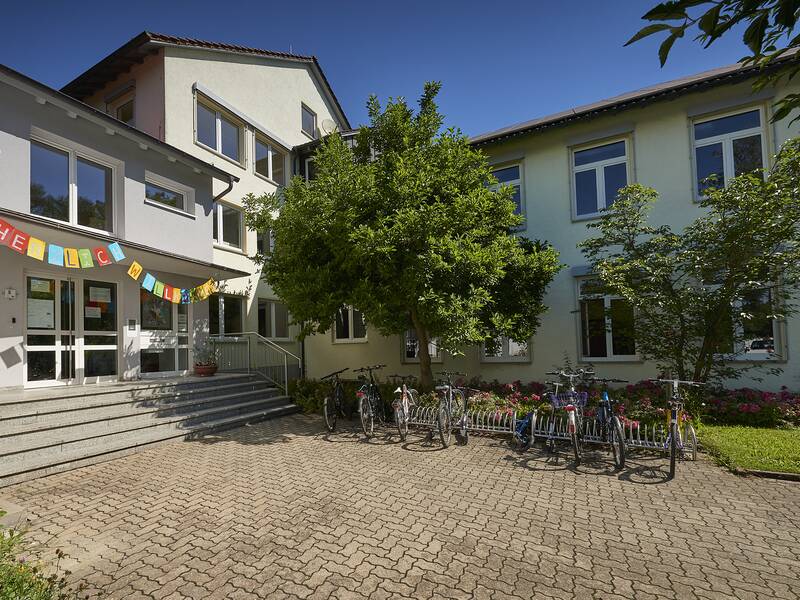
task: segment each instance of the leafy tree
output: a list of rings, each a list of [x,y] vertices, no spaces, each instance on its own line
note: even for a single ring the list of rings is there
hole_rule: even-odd
[[[687,31],[697,30],[695,40],[708,47],[737,25],[748,24],[741,38],[752,54],[741,60],[746,65],[755,65],[765,69],[754,83],[754,90],[760,90],[784,78],[791,79],[800,71],[800,62],[784,60],[800,48],[800,36],[793,35],[800,12],[800,0],[668,0],[660,3],[643,15],[642,19],[651,22],[634,35],[625,45],[631,44],[656,33],[668,32],[658,50],[660,62],[663,67],[676,40],[683,37]],[[795,108],[800,107],[800,94],[789,94],[776,103],[773,122],[784,118]]]
[[[310,183],[295,177],[278,197],[246,198],[245,206],[248,225],[259,230],[273,229],[274,249],[270,257],[262,257],[264,278],[284,301],[305,335],[329,330],[340,307],[350,304],[360,310],[371,327],[383,335],[401,334],[413,327],[419,341],[421,386],[429,390],[433,381],[428,343],[437,338],[440,347],[450,352],[503,335],[526,341],[534,332],[545,309],[542,302],[547,286],[561,267],[554,249],[509,233],[523,221],[514,212],[513,191],[508,185],[493,193],[487,186],[495,183],[484,155],[470,146],[466,137],[455,129],[441,131],[443,120],[435,102],[440,84],[427,83],[416,114],[403,99],[391,100],[383,110],[374,96],[367,103],[371,126],[361,128],[352,148],[336,133],[323,140],[314,158],[316,176]]]
[[[730,360],[743,353],[745,344],[753,341],[753,335],[773,318],[784,319],[795,312],[794,297],[800,275],[800,208],[797,189],[800,184],[800,140],[791,140],[778,153],[775,166],[765,181],[760,173],[739,175],[725,189],[709,188],[700,204],[704,213],[678,233],[667,225],[648,225],[648,213],[658,196],[654,190],[635,183],[622,189],[617,200],[591,227],[598,234],[579,244],[599,278],[604,292],[620,295],[634,307],[636,316],[634,326],[637,353],[647,360],[656,361],[659,367],[685,379],[704,381],[737,377],[750,368],[763,367],[775,371],[774,362],[735,363]],[[772,298],[760,309],[758,298]]]

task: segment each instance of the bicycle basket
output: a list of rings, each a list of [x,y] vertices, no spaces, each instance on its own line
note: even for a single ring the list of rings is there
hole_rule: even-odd
[[[557,394],[549,393],[549,399],[554,408],[562,408],[570,404],[582,408],[586,406],[588,398],[588,392],[566,392]]]

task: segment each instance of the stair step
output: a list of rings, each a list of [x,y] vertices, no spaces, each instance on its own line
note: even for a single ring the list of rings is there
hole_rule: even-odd
[[[135,439],[129,439],[122,436],[109,436],[103,443],[99,443],[89,449],[83,448],[75,448],[65,449],[56,456],[42,456],[37,452],[26,453],[17,461],[4,461],[0,469],[0,487],[116,458],[166,442],[199,437],[203,433],[241,426],[245,424],[295,413],[299,411],[299,407],[289,402],[287,398],[283,396],[283,404],[255,410],[234,416],[220,416],[215,419],[209,419],[181,428],[179,423],[172,423],[149,428]]]
[[[279,394],[279,390],[256,382],[226,387],[215,387],[213,392],[204,390],[198,395],[191,392],[185,394],[165,395],[145,401],[135,401],[127,400],[114,402],[109,404],[91,405],[85,407],[0,419],[0,445],[4,438],[30,433],[41,432],[54,429],[67,429],[71,427],[89,424],[101,421],[109,421],[135,415],[159,412],[179,411],[184,408],[207,406],[234,398],[249,395],[260,395],[265,399]]]
[[[111,436],[137,436],[144,430],[165,425],[178,424],[190,425],[195,421],[218,415],[230,415],[284,402],[288,399],[284,396],[275,396],[267,399],[253,398],[249,395],[233,394],[232,401],[218,406],[193,410],[180,414],[159,416],[157,412],[131,415],[117,419],[105,420],[85,425],[79,425],[49,430],[42,432],[31,432],[0,439],[0,460],[4,463],[13,461],[15,456],[33,451],[43,455],[57,454],[67,447],[86,447],[94,445],[100,440]],[[0,466],[0,475],[5,467]]]

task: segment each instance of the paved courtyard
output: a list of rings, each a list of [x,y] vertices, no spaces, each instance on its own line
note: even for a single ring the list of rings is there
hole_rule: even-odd
[[[353,429],[326,437],[319,417],[293,416],[186,442],[165,445],[132,456],[0,490],[4,497],[29,509],[38,537],[56,536],[52,544],[69,553],[76,576],[113,598],[472,598],[476,599],[535,598],[799,598],[800,590],[800,484],[736,477],[704,461],[679,465],[678,479],[665,483],[662,460],[636,456],[622,474],[613,473],[608,457],[600,452],[576,472],[563,455],[553,458],[539,449],[518,455],[500,438],[473,438],[468,446],[440,450],[419,434],[402,445],[395,436],[363,442]]]

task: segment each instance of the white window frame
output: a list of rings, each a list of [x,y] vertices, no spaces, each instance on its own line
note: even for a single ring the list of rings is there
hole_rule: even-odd
[[[487,349],[485,344],[481,344],[480,351],[481,362],[488,363],[531,363],[531,345],[530,340],[526,342],[526,356],[510,356],[510,347],[511,339],[505,336],[498,336],[499,340],[499,356],[491,356],[487,355]]]
[[[120,108],[129,102],[132,102],[133,115],[132,122],[127,125],[135,127],[136,121],[135,89],[131,88],[108,103],[108,113],[119,121],[118,114],[119,107]]]
[[[723,153],[723,185],[727,186],[729,181],[735,176],[733,149],[733,141],[742,138],[750,137],[757,134],[761,135],[762,163],[765,174],[769,168],[769,154],[768,147],[770,140],[768,129],[765,125],[769,117],[763,104],[757,104],[719,113],[707,114],[692,118],[690,122],[691,148],[691,157],[693,181],[692,187],[694,200],[699,203],[705,197],[699,190],[697,156],[697,149],[706,146],[722,143]],[[700,140],[695,140],[695,126],[704,123],[727,117],[754,111],[759,111],[760,127],[745,129]]]
[[[151,199],[146,196],[146,185],[145,188],[144,204],[152,206],[195,219],[194,209],[195,207],[195,189],[168,178],[149,171],[145,171],[145,184],[149,183],[160,187],[172,192],[182,195],[184,201],[184,205],[182,209],[170,206]]]
[[[304,178],[306,182],[310,181],[309,174],[309,164],[313,162],[314,160],[314,156],[307,158],[304,161]]]
[[[242,312],[242,328],[247,330],[247,297],[236,293],[230,293],[218,292],[214,294],[218,299],[218,323],[219,333],[210,335],[216,335],[221,337],[225,337],[230,335],[244,333],[242,332],[225,332],[225,304],[226,298],[233,298],[236,302],[241,302]],[[209,314],[212,308],[209,303]],[[209,331],[210,329],[210,317],[209,319]]]
[[[513,162],[493,164],[490,167],[492,174],[497,171],[517,166],[519,173],[518,179],[502,183],[494,184],[488,187],[492,191],[498,191],[502,185],[511,186],[518,186],[520,190],[520,210],[519,215],[526,219],[527,217],[527,211],[525,194],[523,161],[515,161]],[[526,224],[522,223],[518,228],[524,228]]]
[[[317,113],[308,106],[305,102],[301,102],[301,132],[308,137],[313,140],[319,139],[317,134],[318,126],[318,117]],[[309,112],[314,118],[314,130],[311,134],[306,131],[303,127],[303,112],[304,110]]]
[[[213,217],[216,221],[218,238],[213,238],[213,244],[215,248],[243,253],[245,250],[245,237],[244,216],[242,208],[232,204],[220,201],[218,201],[214,204],[213,213]],[[239,215],[239,224],[240,246],[235,246],[224,241],[223,236],[223,222],[222,209],[223,205],[227,208],[235,210]]]
[[[259,305],[263,302],[269,304],[271,331],[265,332],[268,334],[265,338],[276,341],[291,341],[290,327],[291,317],[287,307],[287,336],[283,337],[276,336],[276,304],[281,304],[285,306],[285,304],[273,298],[257,298],[257,312],[261,310]]]
[[[175,370],[170,371],[141,373],[141,358],[140,362],[140,376],[144,379],[155,379],[187,374],[192,371],[193,361],[193,335],[192,331],[193,315],[193,309],[192,304],[180,304],[172,303],[172,328],[168,330],[151,330],[143,328],[140,314],[138,320],[138,325],[140,345],[140,353],[144,350],[158,349],[165,350],[173,350],[175,354]],[[178,306],[185,306],[187,311],[187,332],[180,331],[178,310]],[[180,360],[179,356],[181,350],[187,350],[187,369],[180,369]],[[181,337],[187,337],[186,343],[179,342]],[[141,303],[139,299],[139,309],[141,312]]]
[[[772,318],[773,353],[752,353],[740,347],[736,347],[733,354],[726,354],[722,355],[726,361],[733,362],[758,362],[762,361],[781,362],[787,362],[786,347],[786,333],[785,320],[780,318]],[[732,310],[742,312],[743,302],[740,300],[733,303]],[[735,334],[742,335],[743,331],[738,325]]]
[[[601,210],[606,208],[605,184],[604,171],[605,167],[624,163],[626,167],[626,177],[627,185],[633,184],[632,151],[632,141],[629,135],[599,140],[595,140],[589,143],[579,145],[570,148],[569,156],[570,174],[571,206],[573,221],[578,221],[595,219],[601,216]],[[577,203],[577,196],[576,173],[594,170],[597,188],[597,209],[594,213],[578,214]],[[613,144],[619,142],[624,142],[625,148],[625,157],[617,157],[578,166],[575,166],[575,154],[582,151]]]
[[[610,315],[608,314],[612,300],[624,300],[624,298],[613,294],[605,295],[583,295],[581,292],[581,284],[592,280],[592,277],[584,277],[582,278],[576,278],[576,289],[578,310],[576,311],[577,321],[578,343],[577,354],[580,363],[609,362],[641,362],[638,353],[630,355],[617,355],[613,353],[613,333],[611,319]],[[581,303],[583,299],[590,300],[597,300],[602,299],[604,303],[605,323],[605,339],[607,356],[603,357],[597,356],[587,356],[583,354],[583,312],[581,307]]]
[[[69,221],[64,221],[50,217],[35,215],[39,218],[45,219],[54,223],[67,224],[81,229],[106,235],[116,234],[118,227],[118,211],[124,200],[122,191],[124,190],[124,162],[62,137],[35,127],[31,127],[30,142],[35,142],[68,154]],[[77,164],[78,159],[84,159],[111,170],[111,198],[112,206],[110,231],[78,224],[78,197]],[[29,196],[28,209],[30,215],[30,200]],[[30,161],[30,148],[28,155]]]
[[[409,333],[417,334],[413,329],[407,329],[401,337],[401,362],[405,364],[417,364],[421,361],[418,356],[414,357],[408,357],[406,354]],[[430,339],[428,345],[432,363],[443,363],[444,353],[439,346],[439,338],[435,337]]]
[[[265,232],[256,232],[257,238],[257,246],[260,239],[263,247],[264,246],[264,251],[261,253],[266,256],[272,254],[274,251],[275,243],[273,229],[269,229]],[[263,241],[267,241],[266,246]]]
[[[348,314],[348,338],[337,338],[335,318],[332,327],[332,339],[334,344],[342,344],[365,343],[368,341],[368,329],[365,323],[365,333],[364,337],[354,338],[353,334],[354,332],[354,314],[353,316],[354,308],[351,306],[346,307]]]
[[[195,93],[194,122],[194,143],[201,147],[240,167],[245,168],[246,162],[245,149],[247,145],[244,140],[246,135],[247,128],[245,123],[240,119],[228,111],[223,109],[215,103],[199,93]],[[207,145],[198,139],[197,117],[198,113],[198,107],[201,105],[209,111],[215,113],[215,148]],[[238,144],[239,160],[230,157],[222,152],[222,117],[236,126],[239,132],[238,137]]]
[[[287,162],[288,152],[281,146],[275,142],[271,141],[269,137],[257,130],[253,130],[253,135],[252,159],[254,175],[271,183],[276,186],[283,187],[286,185],[287,177],[288,173],[287,168]],[[257,144],[260,143],[267,147],[268,155],[268,176],[257,171],[256,161],[257,153]],[[276,154],[283,157],[283,163],[284,183],[278,183],[274,178],[273,164]]]

